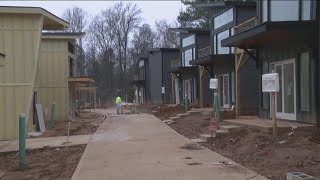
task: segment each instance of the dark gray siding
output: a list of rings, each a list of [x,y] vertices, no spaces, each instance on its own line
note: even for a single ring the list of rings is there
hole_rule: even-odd
[[[246,62],[240,72],[240,102],[241,112],[246,113],[251,113],[258,114],[259,110],[259,75],[257,67],[255,60],[254,60],[250,58]]]
[[[212,78],[209,73],[210,72],[205,71],[205,75],[203,81],[203,91],[204,89],[203,96],[203,102],[205,107],[213,106],[212,105],[213,101],[213,89],[212,91],[209,87],[210,78]]]
[[[145,72],[146,70],[145,79],[145,84],[146,82],[145,87],[145,101],[147,102],[151,100],[150,97],[150,76],[149,65],[149,61],[147,60],[145,60]]]
[[[236,23],[239,24],[248,20],[256,16],[256,11],[255,7],[237,7],[236,11],[237,15],[236,16],[237,20],[236,18]]]
[[[162,55],[160,51],[151,51],[149,54],[149,70],[150,94],[150,101],[153,103],[160,103],[162,98],[161,92],[162,84]]]
[[[172,100],[173,100],[172,89],[172,80],[170,71],[171,69],[171,61],[180,59],[179,58],[179,54],[180,50],[178,49],[174,50],[176,51],[170,50],[163,50],[162,53],[163,66],[162,75],[162,79],[163,85],[165,88],[165,103],[173,103]]]
[[[315,88],[316,81],[318,78],[316,74],[316,65],[318,64],[317,57],[314,55],[316,54],[312,49],[305,44],[301,43],[294,43],[290,42],[292,43],[275,44],[268,46],[259,48],[258,52],[258,56],[260,64],[259,63],[260,68],[259,75],[261,77],[262,73],[262,62],[269,62],[267,63],[276,62],[295,58],[295,65],[296,75],[295,73],[296,81],[296,103],[297,117],[297,121],[303,122],[314,123],[316,122],[316,110],[315,99],[316,95]],[[300,108],[299,83],[300,85],[299,76],[299,54],[303,52],[307,52],[307,51],[311,52],[310,63],[310,72],[309,76],[310,80],[310,104],[311,108],[310,111],[301,111]],[[261,100],[260,107],[260,116],[268,118],[270,111],[269,113],[270,107],[269,98],[267,98],[267,102],[268,107],[263,107],[263,99],[260,93],[260,102]],[[261,79],[260,77],[259,79],[259,84],[260,86],[259,88],[261,94]]]
[[[207,34],[197,34],[196,41],[197,39],[197,50],[199,50],[206,47],[210,46],[210,35],[209,33]]]

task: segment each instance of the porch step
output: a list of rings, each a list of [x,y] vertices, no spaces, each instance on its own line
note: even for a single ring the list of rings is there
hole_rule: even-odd
[[[176,114],[177,117],[189,116],[191,114],[187,112],[187,113],[180,114]]]
[[[220,136],[224,135],[228,133],[228,131],[222,130],[220,129],[216,131],[216,135],[217,137]]]
[[[205,141],[209,141],[211,138],[211,134],[201,134],[200,133],[199,138]]]
[[[223,125],[225,126],[221,126],[219,127],[221,131],[222,130],[228,132],[232,132],[233,131],[242,128],[240,126],[232,125]]]
[[[169,125],[177,122],[174,122],[176,121],[171,120],[165,120],[161,122],[168,124],[166,125]]]
[[[168,118],[171,120],[175,120],[180,118],[180,116],[175,116]]]
[[[197,143],[201,143],[208,142],[206,140],[198,138],[199,139],[191,139],[192,142]]]

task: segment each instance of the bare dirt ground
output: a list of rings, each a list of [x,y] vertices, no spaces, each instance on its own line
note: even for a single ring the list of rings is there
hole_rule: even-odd
[[[75,121],[71,121],[70,126],[70,136],[75,135],[82,135],[93,134],[97,129],[103,121],[103,115],[101,114],[96,113],[94,119],[93,117],[94,113],[88,112],[82,112],[78,118],[77,117]],[[53,130],[48,128],[50,127],[46,127],[46,132],[39,136],[33,138],[53,137],[58,136],[67,136],[68,134],[68,122],[66,121],[57,121],[59,122],[55,122]]]
[[[220,137],[211,142],[202,143],[202,145],[224,156],[229,158],[238,163],[264,176],[273,180],[281,180],[285,179],[285,174],[289,172],[302,172],[313,176],[320,180],[320,144],[310,141],[310,132],[295,133],[295,135],[290,137],[286,134],[282,134],[278,139],[274,140],[271,135],[245,128]],[[209,123],[210,117],[196,114],[176,120],[176,123],[170,125],[170,127],[179,133],[189,138],[197,138],[199,134],[209,133]],[[281,144],[280,142],[286,140],[288,140]]]
[[[183,106],[182,105],[178,105],[174,107],[169,107],[165,105],[160,105],[158,106],[150,104],[145,104],[143,105],[138,105],[137,108],[138,112],[145,113],[153,114],[159,118],[159,119],[164,120],[169,118],[170,117],[180,113],[184,113],[185,111]],[[156,113],[152,113],[152,111],[159,111]]]
[[[46,148],[31,150],[27,150],[26,154],[26,158],[27,168],[23,171],[19,170],[18,152],[2,153],[0,155],[0,179],[3,180],[70,180],[78,164],[85,149],[86,145],[81,145],[79,146],[70,146],[68,151],[66,147],[60,148]]]

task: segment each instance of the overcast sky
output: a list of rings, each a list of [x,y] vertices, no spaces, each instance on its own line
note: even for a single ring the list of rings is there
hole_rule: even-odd
[[[90,16],[92,16],[99,12],[103,9],[110,7],[118,1],[0,1],[0,6],[24,6],[41,7],[58,16],[61,17],[63,13],[66,9],[74,6],[78,6],[87,11]],[[176,18],[181,8],[185,10],[185,6],[179,1],[130,1],[137,4],[137,6],[141,8],[143,12],[142,16],[144,20],[144,23],[149,23],[147,24],[153,25],[156,20],[166,19],[170,22],[173,22]]]

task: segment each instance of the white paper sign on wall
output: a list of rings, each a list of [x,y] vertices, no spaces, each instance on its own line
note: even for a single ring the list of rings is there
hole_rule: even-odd
[[[262,77],[262,92],[279,92],[279,77],[278,73],[270,73],[268,74],[263,74]]]
[[[218,89],[218,79],[210,79],[210,84],[209,88],[212,89]]]
[[[162,87],[162,94],[165,94],[165,87]]]

